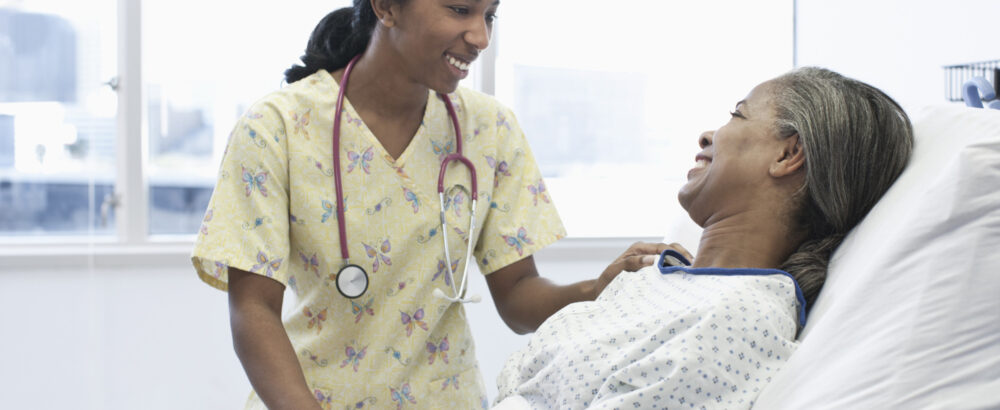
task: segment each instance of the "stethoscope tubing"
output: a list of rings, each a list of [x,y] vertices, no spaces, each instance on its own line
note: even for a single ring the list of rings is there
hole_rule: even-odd
[[[455,286],[455,275],[451,267],[451,260],[448,243],[447,229],[444,208],[444,197],[443,193],[439,193],[439,201],[441,205],[440,219],[441,221],[445,255],[445,262],[444,264],[451,279],[451,287],[455,295],[454,299],[448,298],[449,300],[458,301],[462,299],[467,288],[468,268],[472,249],[471,242],[474,238],[475,226],[475,216],[474,212],[470,212],[470,219],[468,231],[469,242],[466,246],[465,264],[464,266],[461,285],[457,288]],[[474,210],[477,204],[477,199],[472,199],[471,205]]]
[[[340,133],[343,102],[347,87],[350,74],[361,55],[360,54],[352,59],[345,68],[340,84],[335,110],[332,141],[332,153],[335,183],[336,201],[334,205],[337,213],[339,241],[340,248],[342,256],[346,264],[350,264],[349,251],[347,246],[346,225],[344,220],[343,193],[340,159]]]
[[[450,280],[450,284],[455,296],[449,297],[436,289],[435,295],[454,302],[477,302],[481,299],[477,296],[467,299],[463,296],[467,288],[468,268],[471,256],[475,230],[475,213],[478,196],[478,184],[475,165],[462,153],[462,134],[456,111],[447,94],[437,93],[445,104],[456,134],[456,152],[447,155],[442,159],[437,182],[437,190],[440,206],[440,218],[445,255],[445,264]],[[448,165],[454,161],[461,162],[469,170],[471,182],[471,207],[468,233],[469,241],[466,246],[466,253],[461,285],[455,288],[455,276],[451,266],[444,206],[444,180]],[[335,183],[337,220],[341,254],[345,265],[338,274],[338,291],[344,296],[352,299],[362,296],[368,289],[368,274],[361,266],[350,263],[343,203],[343,192],[340,159],[340,132],[343,103],[350,74],[361,55],[359,54],[350,60],[343,72],[336,102],[332,138],[332,152]],[[364,287],[359,294],[349,294],[341,288],[339,280],[341,274],[348,268],[357,268],[364,277]]]

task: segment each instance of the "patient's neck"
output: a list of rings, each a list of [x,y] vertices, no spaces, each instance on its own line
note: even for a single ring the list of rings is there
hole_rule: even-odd
[[[768,215],[764,212],[747,212],[718,220],[705,227],[702,234],[697,254],[692,267],[745,268],[779,268],[789,255],[796,250],[804,236],[786,224],[776,221],[775,215]]]

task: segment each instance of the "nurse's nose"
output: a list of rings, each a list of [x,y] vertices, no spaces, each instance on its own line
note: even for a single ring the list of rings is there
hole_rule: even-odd
[[[477,49],[478,52],[488,48],[492,32],[492,26],[484,19],[474,19],[475,21],[467,30],[464,35],[465,41]]]
[[[712,140],[714,136],[715,131],[705,131],[700,135],[699,140],[699,146],[702,148],[712,145]]]

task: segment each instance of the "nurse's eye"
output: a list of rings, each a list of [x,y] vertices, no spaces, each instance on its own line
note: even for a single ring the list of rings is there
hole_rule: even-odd
[[[469,14],[469,9],[468,7],[460,6],[449,6],[449,10],[450,9],[457,14],[461,15],[465,15]]]
[[[499,17],[494,13],[490,13],[492,14],[487,14],[485,17],[486,22],[490,24],[493,24],[496,20]]]

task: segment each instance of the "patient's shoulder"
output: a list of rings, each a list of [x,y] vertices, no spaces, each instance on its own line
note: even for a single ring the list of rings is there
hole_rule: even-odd
[[[764,326],[793,338],[797,330],[799,306],[794,282],[784,274],[764,275],[719,275],[682,273],[662,274],[655,272],[622,283],[617,289],[621,289],[616,299],[631,299],[635,305],[647,305],[649,309],[665,318],[684,315],[691,320],[715,321],[715,325],[730,327],[734,324],[740,325],[735,329],[742,328],[743,324],[751,324],[760,327]]]
[[[798,328],[798,315],[799,309],[794,282],[788,276],[782,275],[719,277],[718,281],[720,290],[711,304],[711,312],[724,317],[738,316],[741,329],[748,325],[755,329],[770,329],[793,340]]]

